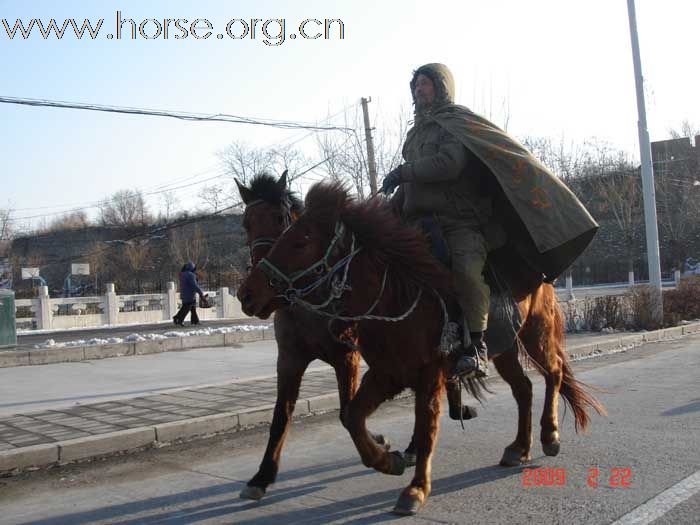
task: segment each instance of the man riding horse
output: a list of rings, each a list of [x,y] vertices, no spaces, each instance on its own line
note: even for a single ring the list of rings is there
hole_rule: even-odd
[[[383,181],[382,192],[389,194],[399,187],[392,201],[406,221],[420,222],[432,237],[441,236],[447,245],[459,305],[462,311],[463,340],[458,342],[453,350],[462,355],[456,362],[454,374],[463,377],[484,377],[487,373],[487,349],[485,337],[489,317],[490,289],[483,274],[489,251],[500,248],[502,257],[518,256],[528,265],[537,281],[551,282],[567,268],[592,240],[598,226],[580,202],[566,186],[518,142],[492,123],[463,106],[454,104],[455,83],[450,71],[444,64],[430,63],[415,69],[410,85],[415,107],[415,123],[407,134],[402,153],[405,162],[388,173]]]

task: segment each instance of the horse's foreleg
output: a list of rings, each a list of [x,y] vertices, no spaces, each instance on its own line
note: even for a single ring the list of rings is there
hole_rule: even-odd
[[[258,471],[241,492],[241,498],[258,500],[263,497],[268,486],[274,482],[278,471],[281,453],[298,396],[302,377],[309,363],[305,360],[283,359],[284,354],[280,353],[277,366],[278,377],[277,384],[277,397],[270,429],[268,443]]]
[[[359,381],[359,353],[355,352],[348,352],[340,355],[336,361],[330,363],[334,369],[337,381],[339,394],[340,410],[339,416],[342,424],[345,425],[345,416],[350,400],[354,397],[358,387]]]
[[[439,427],[439,419],[441,407],[441,398],[444,387],[444,378],[440,371],[431,370],[421,374],[423,382],[416,387],[415,417],[414,441],[416,454],[416,464],[414,476],[409,486],[403,490],[394,509],[394,513],[401,515],[411,515],[416,513],[425,503],[431,491],[431,461]]]
[[[493,361],[499,374],[509,385],[518,407],[518,429],[515,441],[506,447],[500,462],[500,466],[515,466],[531,460],[530,454],[532,443],[532,383],[525,373],[518,359],[518,353],[515,351],[505,352],[494,357]]]
[[[371,368],[365,373],[360,386],[354,398],[350,401],[345,418],[345,425],[351,436],[364,465],[387,474],[401,475],[405,468],[405,464],[400,454],[396,452],[389,453],[386,447],[380,446],[366,428],[366,420],[377,408],[381,403],[400,392],[400,388],[395,387],[384,377],[378,377]]]
[[[360,356],[359,352],[348,352],[344,354],[339,354],[340,356],[335,362],[331,363],[334,368],[338,385],[340,406],[340,412],[339,416],[342,424],[345,426],[345,415],[350,401],[355,395],[358,388],[360,367]],[[371,434],[374,440],[379,444],[387,448],[389,447],[389,442],[382,434]]]

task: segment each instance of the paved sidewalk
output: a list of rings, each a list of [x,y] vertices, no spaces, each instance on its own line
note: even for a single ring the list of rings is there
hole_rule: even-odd
[[[195,436],[234,430],[271,421],[276,394],[276,376],[266,376],[200,387],[175,389],[157,394],[20,414],[0,418],[0,473],[67,462],[162,444]],[[693,323],[686,326],[638,334],[578,335],[566,337],[569,353],[576,356],[594,355],[654,341],[700,332],[700,323]],[[304,377],[294,416],[318,413],[338,408],[337,386],[333,369],[325,366],[310,370]]]

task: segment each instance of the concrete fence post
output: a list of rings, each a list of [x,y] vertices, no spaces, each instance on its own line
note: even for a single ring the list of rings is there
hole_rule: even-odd
[[[635,283],[634,271],[629,271],[628,274],[628,278],[629,286],[632,287],[636,284]]]
[[[38,291],[38,307],[36,312],[37,326],[38,329],[48,329],[52,328],[52,314],[48,288],[47,286],[39,286]]]
[[[166,302],[164,310],[164,320],[170,320],[176,315],[177,311],[177,297],[175,285],[174,281],[170,281],[166,283]]]
[[[104,299],[104,304],[105,306],[104,311],[106,319],[108,325],[116,325],[118,320],[118,311],[119,309],[117,296],[115,291],[115,287],[114,283],[106,283],[106,287]]]
[[[234,316],[234,298],[229,292],[229,287],[220,287],[217,293],[217,313],[217,318],[230,318]]]
[[[568,273],[566,277],[566,288],[568,297],[567,301],[571,301],[575,300],[575,297],[573,291],[573,281],[572,274]]]
[[[681,278],[681,274],[680,270],[675,270],[674,273],[674,280],[677,287],[680,283]]]

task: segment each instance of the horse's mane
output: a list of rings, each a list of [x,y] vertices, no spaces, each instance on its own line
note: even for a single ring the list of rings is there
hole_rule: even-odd
[[[291,211],[299,213],[303,210],[303,202],[287,187],[281,188],[274,176],[263,172],[253,176],[250,182],[249,189],[255,196],[256,198],[275,205],[290,204]]]
[[[340,220],[354,233],[358,243],[374,262],[390,268],[390,275],[428,289],[433,289],[445,297],[453,295],[450,272],[434,258],[430,251],[426,236],[422,231],[403,222],[386,199],[377,197],[364,201],[356,201],[340,182],[327,183],[321,182],[312,186],[307,194],[305,201],[305,214],[315,221],[333,229],[336,220]]]

